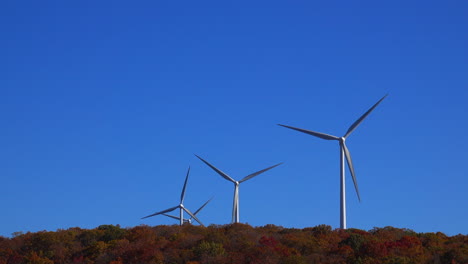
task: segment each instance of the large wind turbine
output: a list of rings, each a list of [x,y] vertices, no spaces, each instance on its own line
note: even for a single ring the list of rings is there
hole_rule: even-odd
[[[256,176],[273,168],[282,164],[281,162],[277,164],[249,175],[248,175],[239,181],[237,181],[232,178],[206,161],[197,155],[194,156],[196,156],[207,165],[215,171],[222,177],[227,180],[233,183],[234,183],[234,195],[233,202],[232,219],[232,223],[239,223],[239,187],[240,183],[244,182]]]
[[[345,135],[341,137],[338,137],[326,134],[308,130],[284,125],[278,124],[278,125],[301,132],[317,137],[327,140],[335,140],[339,142],[340,148],[340,213],[340,228],[346,229],[346,208],[345,185],[345,157],[347,162],[352,178],[359,201],[360,201],[360,196],[358,186],[350,153],[345,143],[347,138],[360,124],[381,102],[388,95],[385,95],[366,112],[356,121],[351,125]]]
[[[202,222],[192,213],[186,208],[185,208],[183,204],[185,193],[187,183],[190,171],[190,167],[189,166],[187,173],[183,187],[180,199],[180,201],[179,205],[170,208],[144,217],[142,219],[148,218],[154,216],[166,213],[173,211],[177,209],[180,209],[180,215],[179,219],[180,221],[180,225],[183,225],[184,221],[183,215],[183,211],[187,212],[187,213],[201,225],[203,226]]]
[[[206,202],[199,208],[192,214],[196,216],[208,203],[214,198],[211,198]],[[177,220],[180,220],[180,217],[175,216],[164,213],[163,215]],[[188,219],[183,219],[184,223],[190,223],[191,225],[193,217],[192,219],[192,217]]]

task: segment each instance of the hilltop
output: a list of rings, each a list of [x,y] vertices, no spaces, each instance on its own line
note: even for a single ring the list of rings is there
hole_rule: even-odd
[[[303,229],[287,228],[271,225],[256,227],[244,224],[202,227],[187,224],[183,226],[149,226],[143,225],[131,228],[124,228],[112,225],[102,225],[93,229],[72,228],[65,230],[19,233],[15,233],[12,238],[0,237],[0,264],[31,263],[39,264],[60,263],[185,263],[197,264],[203,263],[317,263],[468,263],[468,236],[464,235],[448,236],[442,233],[417,233],[411,230],[391,227],[377,228],[367,231],[355,229],[340,230],[324,225]]]

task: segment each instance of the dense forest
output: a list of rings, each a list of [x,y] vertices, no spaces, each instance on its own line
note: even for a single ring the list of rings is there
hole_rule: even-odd
[[[447,236],[442,233],[417,233],[411,230],[389,227],[373,229],[369,231],[354,229],[341,230],[325,225],[301,229],[287,228],[271,225],[257,227],[241,224],[203,227],[186,224],[182,226],[156,226],[152,227],[144,225],[131,228],[124,228],[112,225],[103,225],[93,229],[72,228],[53,232],[45,231],[33,233],[15,233],[12,238],[0,237],[0,264],[30,263],[35,264],[64,263],[188,263],[214,263],[218,264],[229,263],[383,263],[468,263],[468,235]]]

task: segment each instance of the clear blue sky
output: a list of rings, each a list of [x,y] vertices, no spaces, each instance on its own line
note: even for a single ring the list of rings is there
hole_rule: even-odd
[[[7,236],[16,231],[56,230],[72,227],[93,228],[102,224],[118,224],[124,226],[171,224],[177,221],[160,216],[140,221],[143,216],[177,205],[186,170],[192,166],[185,205],[193,211],[211,196],[216,197],[198,216],[207,224],[227,224],[231,219],[233,186],[192,155],[198,154],[236,179],[279,162],[285,164],[240,185],[240,220],[255,226],[270,224],[299,228],[324,224],[339,227],[339,144],[276,126],[281,123],[341,136],[356,119],[385,94],[390,94],[349,138],[348,143],[354,162],[362,199],[360,204],[348,176],[348,226],[363,229],[390,226],[413,229],[418,232],[442,231],[450,235],[467,234],[468,204],[467,142],[468,128],[468,2],[460,1],[323,1],[167,1],[1,1],[0,6],[0,187],[0,235]]]

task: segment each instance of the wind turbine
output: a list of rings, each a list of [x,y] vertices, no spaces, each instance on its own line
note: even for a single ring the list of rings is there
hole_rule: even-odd
[[[241,183],[246,181],[256,176],[282,164],[283,163],[280,163],[259,171],[246,176],[242,179],[239,181],[237,181],[232,178],[206,161],[197,155],[194,155],[197,157],[216,172],[222,177],[227,180],[233,183],[234,183],[234,195],[233,202],[232,219],[232,223],[239,223],[239,186]]]
[[[183,187],[180,199],[180,201],[179,205],[170,208],[141,218],[142,219],[148,218],[154,216],[166,213],[173,211],[177,209],[180,209],[180,215],[179,219],[180,221],[180,225],[183,225],[184,221],[183,214],[184,210],[186,212],[201,225],[204,226],[200,220],[192,213],[186,208],[185,208],[183,204],[185,193],[187,183],[190,171],[190,167],[189,166],[187,173]]]
[[[345,143],[347,138],[360,124],[385,98],[388,94],[383,97],[376,103],[366,112],[357,120],[351,125],[345,135],[341,137],[338,137],[326,134],[308,130],[289,126],[285,125],[279,124],[278,125],[301,132],[317,137],[327,140],[335,140],[339,142],[340,148],[340,228],[346,229],[346,208],[345,185],[345,163],[344,159],[346,158],[347,163],[351,174],[354,185],[359,200],[360,202],[360,196],[358,186],[350,153]]]
[[[208,203],[214,198],[211,198],[206,202],[199,208],[192,214],[196,216]],[[163,215],[177,220],[180,220],[180,217],[175,216],[164,213],[163,214]],[[192,219],[192,217],[188,219],[183,219],[184,223],[190,223],[191,225],[193,217]]]

